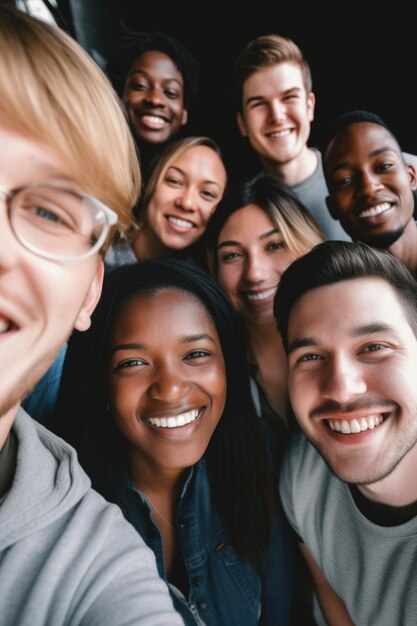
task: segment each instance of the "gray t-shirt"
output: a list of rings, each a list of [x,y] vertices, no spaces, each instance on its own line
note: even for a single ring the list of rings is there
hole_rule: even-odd
[[[302,433],[295,435],[287,449],[281,473],[280,489],[283,506],[292,527],[305,544],[321,569],[330,585],[345,603],[355,626],[414,626],[417,622],[417,518],[396,526],[384,527],[371,522],[357,508],[347,484],[338,479],[329,469],[323,459]],[[316,614],[317,624],[324,624],[321,618]]]

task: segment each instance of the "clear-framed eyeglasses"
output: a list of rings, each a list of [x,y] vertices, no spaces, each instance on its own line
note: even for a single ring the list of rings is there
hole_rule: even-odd
[[[56,181],[45,183],[32,183],[12,191],[6,189],[0,185],[0,194],[6,198],[7,211],[11,228],[18,241],[27,249],[35,254],[48,259],[62,261],[82,260],[95,254],[105,242],[111,226],[115,225],[118,220],[116,213],[96,198],[73,189],[68,183]]]

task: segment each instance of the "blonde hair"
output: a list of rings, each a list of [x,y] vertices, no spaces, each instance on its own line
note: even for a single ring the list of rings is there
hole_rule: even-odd
[[[304,86],[307,95],[311,93],[312,89],[312,78],[310,68],[300,49],[291,39],[285,38],[275,34],[271,34],[257,37],[246,45],[237,58],[234,71],[235,77],[236,103],[239,110],[243,109],[242,108],[243,87],[245,82],[250,76],[256,72],[281,63],[291,63],[300,67]]]
[[[134,145],[120,102],[103,72],[80,46],[60,29],[40,21],[18,11],[1,7],[0,12],[0,110],[11,123],[24,133],[54,150],[69,168],[69,173],[86,192],[93,194],[114,210],[119,215],[119,230],[124,233],[130,224],[132,208],[136,202],[140,191],[141,175]]]
[[[202,136],[196,137],[191,137],[179,140],[171,144],[162,152],[158,156],[156,162],[153,163],[152,172],[145,190],[142,203],[143,209],[141,219],[146,219],[146,209],[169,168],[181,155],[189,149],[199,146],[205,146],[213,150],[222,162],[221,151],[215,141],[210,138]]]
[[[207,234],[207,259],[210,270],[214,278],[217,278],[218,270],[217,245],[221,232],[227,221],[233,213],[247,206],[255,205],[265,212],[273,224],[282,235],[287,246],[297,259],[308,252],[316,245],[324,241],[325,237],[314,219],[289,186],[276,177],[262,173],[250,180],[237,186],[231,194],[222,201],[219,209],[210,221]]]

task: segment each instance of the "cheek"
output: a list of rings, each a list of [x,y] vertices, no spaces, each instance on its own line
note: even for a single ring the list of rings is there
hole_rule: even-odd
[[[208,205],[202,205],[200,201],[200,208],[201,224],[204,229],[205,229],[210,219],[214,213],[216,209],[217,205],[217,203],[213,204],[209,203]]]
[[[240,279],[241,272],[234,268],[220,264],[219,267],[218,278],[218,282],[221,288],[225,291],[229,298],[231,298],[235,289],[236,289],[239,283]]]
[[[160,187],[155,193],[148,205],[146,209],[146,215],[145,220],[150,226],[156,230],[159,230],[159,225],[163,219],[163,212],[166,205],[173,201],[172,194],[164,190]]]
[[[111,377],[110,377],[108,385],[109,389],[109,399],[116,412],[121,416],[130,414],[135,411],[140,397],[141,397],[141,386],[139,381],[131,379],[129,380],[123,380]]]

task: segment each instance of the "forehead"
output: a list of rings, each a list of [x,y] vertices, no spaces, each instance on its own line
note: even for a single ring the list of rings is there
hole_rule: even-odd
[[[123,303],[114,319],[112,333],[115,338],[124,336],[140,334],[141,341],[146,341],[146,337],[153,337],[160,338],[169,336],[170,338],[210,331],[211,335],[217,335],[216,329],[205,307],[193,294],[173,288],[164,288],[153,294],[138,294]]]
[[[227,239],[232,239],[242,241],[251,241],[256,240],[262,235],[276,228],[270,217],[262,208],[255,204],[251,204],[234,211],[224,224],[219,236],[219,243]]]
[[[356,159],[367,160],[374,157],[375,152],[383,148],[387,148],[400,157],[401,153],[400,149],[396,140],[386,128],[377,124],[368,122],[357,122],[350,125],[340,133],[333,138],[330,143],[325,155],[325,162],[328,168],[343,160],[347,157],[352,158],[352,154]]]
[[[144,52],[134,60],[129,71],[129,75],[136,72],[142,72],[146,74],[150,77],[155,77],[162,78],[166,80],[174,79],[183,84],[183,78],[181,73],[172,59],[166,54],[162,52],[154,50]]]
[[[304,338],[312,338],[318,342],[336,346],[343,341],[349,341],[355,338],[355,331],[361,328],[370,327],[374,325],[388,325],[399,335],[415,342],[415,338],[406,315],[404,308],[397,294],[388,282],[380,278],[359,278],[344,281],[314,289],[304,294],[294,306],[289,316],[288,333],[288,341],[290,346],[294,341]]]
[[[221,160],[218,154],[208,146],[194,146],[188,148],[170,162],[168,167],[186,167],[200,173],[202,168],[208,168],[216,172],[218,177],[219,175],[223,181],[225,178],[225,169]]]
[[[301,69],[299,65],[287,62],[272,65],[266,68],[256,71],[247,78],[243,85],[243,100],[245,104],[247,98],[256,96],[271,97],[293,88],[297,88],[305,92]]]
[[[4,185],[11,189],[33,182],[49,180],[55,178],[62,180],[71,178],[76,183],[68,165],[63,161],[58,153],[51,147],[24,133],[17,127],[9,123],[4,116],[0,114],[0,145],[8,148],[0,151],[0,184]]]

